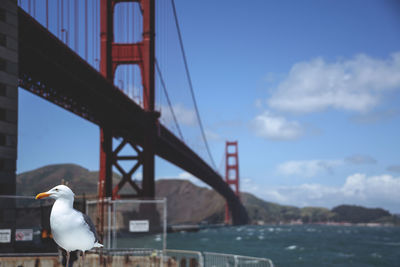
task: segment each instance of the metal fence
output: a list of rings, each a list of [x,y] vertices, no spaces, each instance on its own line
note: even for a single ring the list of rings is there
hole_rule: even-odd
[[[167,218],[166,199],[144,200],[139,200],[135,199],[129,200],[114,200],[108,199],[104,201],[105,205],[104,235],[103,242],[104,247],[111,251],[115,251],[119,250],[124,251],[131,248],[140,248],[165,251],[167,239],[166,237],[167,231]],[[98,200],[86,201],[86,211],[93,221],[98,221]]]
[[[193,267],[200,267],[204,266],[203,256],[200,252],[196,251],[180,250],[175,250],[167,249],[166,252],[166,256],[171,259],[175,262],[177,267],[184,267],[188,266]]]
[[[274,266],[271,260],[266,258],[260,258],[244,256],[228,254],[217,253],[207,252],[203,252],[205,266],[210,267],[272,267]]]
[[[273,263],[270,259],[236,255],[210,252],[204,252],[180,250],[174,250],[166,249],[166,256],[171,259],[175,262],[177,267],[274,267]]]

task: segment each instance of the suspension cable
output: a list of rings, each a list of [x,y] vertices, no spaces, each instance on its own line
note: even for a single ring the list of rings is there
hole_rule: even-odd
[[[157,60],[156,59],[155,63],[158,75],[159,75],[160,81],[169,106],[170,111],[172,115],[174,121],[180,137],[183,142],[184,140],[184,139],[179,125],[175,114],[173,110],[171,102],[166,88],[166,84],[165,83]]]
[[[183,57],[186,74],[189,84],[190,90],[196,113],[199,124],[201,131],[202,137],[204,141],[207,151],[214,169],[216,170],[216,166],[213,158],[211,154],[204,130],[200,117],[199,111],[197,105],[196,99],[194,93],[194,91],[190,74],[187,61],[185,52],[181,33],[177,16],[177,14],[174,0],[171,0],[175,23],[177,30],[179,40],[180,44],[180,49]]]

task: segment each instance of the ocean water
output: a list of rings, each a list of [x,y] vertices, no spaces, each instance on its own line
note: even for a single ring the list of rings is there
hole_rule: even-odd
[[[168,234],[167,245],[169,249],[193,250],[234,254],[270,258],[277,267],[302,266],[400,266],[400,227],[372,227],[350,226],[302,225],[278,225],[268,226],[249,226],[214,228],[206,229],[196,232],[187,232]]]

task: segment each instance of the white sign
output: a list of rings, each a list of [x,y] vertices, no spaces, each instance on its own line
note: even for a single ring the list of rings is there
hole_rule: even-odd
[[[16,241],[32,241],[33,239],[33,229],[16,229],[15,238]]]
[[[0,229],[0,243],[10,243],[11,241],[11,229]]]
[[[129,231],[132,232],[148,232],[149,230],[149,221],[147,220],[130,220],[129,223]]]

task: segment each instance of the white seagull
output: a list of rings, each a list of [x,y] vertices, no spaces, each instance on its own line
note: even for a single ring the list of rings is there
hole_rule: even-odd
[[[41,199],[46,197],[50,197],[56,200],[53,205],[50,216],[50,225],[52,234],[55,241],[60,247],[66,250],[67,256],[66,266],[68,266],[70,253],[72,251],[79,250],[83,252],[82,257],[84,262],[85,251],[92,249],[94,247],[100,248],[104,246],[99,243],[99,239],[94,225],[89,216],[78,211],[73,208],[74,194],[70,188],[64,185],[59,185],[46,192],[41,193],[36,196],[36,199]]]

